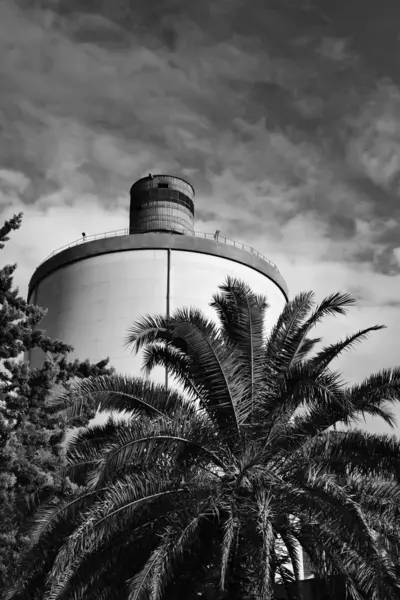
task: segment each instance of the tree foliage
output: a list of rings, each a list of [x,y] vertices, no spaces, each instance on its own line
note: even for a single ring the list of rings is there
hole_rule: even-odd
[[[145,317],[130,328],[128,342],[135,350],[144,349],[144,370],[150,373],[155,366],[165,366],[180,388],[179,392],[141,380],[114,375],[75,382],[72,390],[78,401],[66,411],[75,419],[88,398],[96,398],[100,409],[130,412],[129,419],[81,429],[72,437],[67,451],[68,475],[76,485],[85,485],[85,493],[77,493],[57,506],[44,505],[36,515],[24,564],[23,579],[5,596],[9,600],[153,600],[202,597],[235,600],[272,600],[277,582],[300,589],[301,547],[307,553],[316,575],[327,582],[332,599],[338,597],[334,582],[339,578],[351,600],[395,600],[400,596],[399,569],[392,557],[399,555],[400,442],[394,437],[371,434],[355,427],[364,414],[377,415],[392,425],[391,406],[400,399],[400,368],[374,373],[359,385],[346,385],[332,368],[332,361],[378,327],[367,328],[341,342],[318,350],[311,329],[325,317],[344,313],[353,302],[349,295],[333,294],[316,306],[312,293],[301,294],[288,303],[271,332],[267,336],[263,325],[268,303],[239,281],[228,279],[211,302],[219,318],[218,326],[196,309],[178,309],[170,319],[161,315]],[[333,430],[333,426],[352,425],[350,430]]]
[[[60,468],[65,458],[61,443],[65,434],[66,424],[57,412],[50,409],[49,402],[56,393],[67,392],[73,379],[112,373],[107,367],[107,359],[93,366],[89,361],[68,361],[68,354],[73,348],[57,340],[52,340],[37,327],[44,315],[44,310],[25,301],[12,283],[16,265],[7,265],[0,269],[0,590],[14,581],[17,561],[28,540],[21,530],[41,499],[53,502],[74,492],[76,485],[62,478]],[[5,222],[0,231],[0,249],[4,248],[10,233],[20,227],[22,218],[20,214]],[[32,369],[22,360],[23,354],[35,348],[42,349],[45,359],[41,368]],[[84,425],[94,415],[95,409],[93,402],[88,402],[80,417],[73,425]]]

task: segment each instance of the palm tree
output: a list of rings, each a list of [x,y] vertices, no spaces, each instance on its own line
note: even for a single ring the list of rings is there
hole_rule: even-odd
[[[288,303],[268,336],[264,328],[267,302],[238,280],[228,279],[211,301],[220,321],[218,326],[196,309],[177,310],[171,318],[149,315],[130,327],[128,343],[135,351],[144,350],[144,371],[149,374],[155,366],[166,366],[180,391],[169,390],[146,381],[114,375],[76,383],[77,402],[69,412],[72,416],[87,397],[96,398],[100,410],[128,411],[126,420],[88,427],[75,434],[67,449],[68,475],[81,487],[66,504],[43,508],[36,517],[30,553],[26,559],[25,582],[7,594],[7,600],[45,599],[50,600],[153,600],[199,597],[212,588],[214,598],[273,600],[276,581],[299,584],[301,577],[300,546],[311,559],[316,576],[326,580],[340,576],[352,600],[390,600],[400,597],[400,573],[391,556],[399,556],[400,444],[396,437],[367,433],[361,429],[335,430],[337,424],[354,425],[366,415],[378,416],[391,425],[395,422],[389,406],[400,398],[400,368],[380,371],[357,385],[345,385],[331,368],[332,361],[380,326],[362,330],[340,342],[317,350],[318,338],[309,337],[314,326],[325,317],[344,313],[354,302],[348,295],[332,294],[315,307],[313,293],[302,293]]]

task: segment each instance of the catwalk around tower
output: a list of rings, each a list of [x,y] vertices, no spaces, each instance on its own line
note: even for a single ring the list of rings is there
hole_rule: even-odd
[[[207,234],[195,231],[194,188],[183,179],[167,175],[150,175],[137,181],[131,188],[130,219],[129,230],[92,235],[88,234],[64,248],[56,251],[37,268],[30,281],[28,300],[48,310],[40,326],[53,338],[61,339],[74,347],[73,356],[94,361],[109,357],[110,363],[120,373],[139,375],[143,357],[133,355],[125,347],[127,331],[132,323],[147,314],[172,314],[175,309],[192,306],[201,309],[209,318],[216,318],[209,304],[212,296],[228,275],[244,280],[256,293],[266,295],[270,306],[268,313],[268,324],[273,325],[287,301],[287,287],[276,266],[252,248],[225,238],[221,232]],[[37,366],[44,358],[40,350],[34,350],[29,357],[32,365]],[[160,372],[154,378],[164,381]]]

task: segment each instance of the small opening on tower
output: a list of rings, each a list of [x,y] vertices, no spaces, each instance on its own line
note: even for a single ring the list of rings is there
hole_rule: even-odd
[[[158,186],[158,188],[168,188],[168,183],[159,183]]]

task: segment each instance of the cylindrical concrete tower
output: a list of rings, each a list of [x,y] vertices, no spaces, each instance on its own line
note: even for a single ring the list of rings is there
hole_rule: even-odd
[[[172,231],[180,233],[193,232],[194,228],[194,190],[190,184],[179,178],[166,175],[150,175],[139,180],[131,187],[130,194],[131,198],[130,209],[130,234],[152,231]]]
[[[74,355],[82,360],[98,361],[109,356],[111,365],[121,373],[140,375],[141,356],[133,356],[125,347],[126,332],[132,323],[147,314],[162,313],[169,315],[177,308],[193,306],[199,308],[210,318],[216,317],[209,305],[212,296],[228,275],[244,280],[256,293],[266,295],[270,306],[268,313],[268,325],[273,325],[287,301],[287,287],[276,266],[252,248],[225,238],[218,231],[216,235],[194,232],[194,189],[182,179],[163,175],[154,175],[140,180],[131,187],[130,234],[88,236],[55,253],[37,268],[29,284],[29,301],[48,310],[40,326],[53,338],[58,338],[75,347]],[[29,358],[34,367],[44,359],[41,351],[34,351]],[[163,380],[160,372],[156,379]]]

